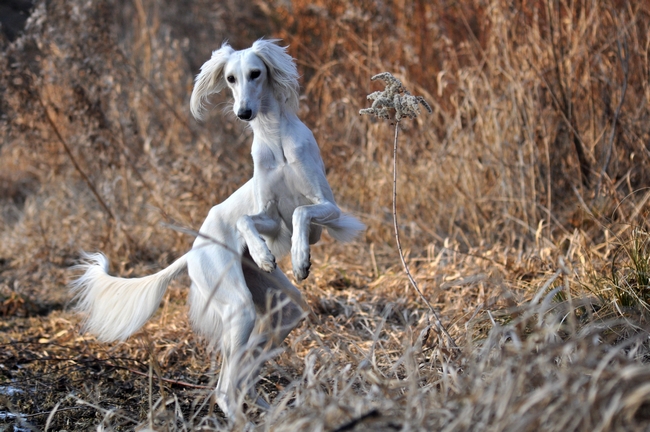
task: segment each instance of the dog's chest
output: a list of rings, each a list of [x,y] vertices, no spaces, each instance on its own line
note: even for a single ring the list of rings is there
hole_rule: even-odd
[[[261,146],[253,150],[253,157],[255,168],[254,179],[255,177],[256,201],[257,212],[267,208],[269,203],[275,203],[281,217],[290,227],[292,215],[296,207],[313,203],[305,196],[305,184],[296,170],[300,167],[288,162],[282,152],[274,152],[271,148]]]
[[[266,201],[278,201],[280,197],[294,196],[300,193],[295,187],[296,182],[291,180],[292,169],[285,158],[281,148],[275,149],[265,146],[257,146],[253,151],[255,185],[258,199],[262,198]],[[263,206],[265,203],[257,203]]]
[[[286,163],[286,159],[282,151],[281,147],[274,149],[265,145],[254,145],[252,151],[252,155],[256,171],[261,173],[264,172],[269,174],[278,169],[281,169]]]

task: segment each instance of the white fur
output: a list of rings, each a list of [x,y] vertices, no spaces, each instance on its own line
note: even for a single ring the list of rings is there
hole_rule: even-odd
[[[248,122],[254,133],[252,152],[254,167],[254,177],[224,201],[211,209],[191,250],[167,268],[155,274],[137,279],[127,279],[109,276],[106,258],[102,254],[88,255],[79,267],[85,273],[71,284],[79,300],[78,309],[87,314],[86,328],[105,341],[125,339],[138,330],[155,311],[169,282],[186,265],[192,282],[189,296],[190,318],[194,328],[221,350],[223,361],[216,393],[218,404],[227,415],[233,415],[243,390],[251,390],[265,344],[276,347],[299,322],[307,307],[299,291],[276,266],[275,259],[291,252],[294,276],[299,281],[307,277],[310,265],[309,245],[318,241],[324,226],[336,240],[349,241],[365,226],[356,219],[341,212],[334,201],[317,144],[311,132],[296,116],[298,105],[298,76],[295,64],[285,49],[268,40],[257,40],[250,49],[235,51],[225,42],[200,69],[191,98],[191,110],[195,117],[202,118],[207,97],[229,86],[234,99],[233,109],[239,118]]]
[[[99,313],[89,315],[85,323],[85,328],[104,341],[122,340],[127,338],[141,327],[154,313],[158,307],[169,282],[182,270],[186,267],[186,254],[158,274],[135,279],[116,278],[108,275],[108,260],[102,253],[83,254],[84,262],[77,267],[86,271],[80,278],[73,282],[73,286],[79,290],[83,290],[83,295],[79,299],[78,308],[87,311],[102,307]],[[123,298],[128,298],[128,302],[124,302]]]

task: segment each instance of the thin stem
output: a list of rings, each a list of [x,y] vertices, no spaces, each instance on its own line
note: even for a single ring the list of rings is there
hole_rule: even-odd
[[[70,148],[60,132],[51,116],[49,111],[42,99],[41,100],[40,95],[38,100],[44,112],[47,121],[61,144],[74,167],[91,191],[104,211],[105,211],[111,221],[115,221],[115,217],[110,209],[99,193],[86,173],[82,169],[71,152]]]
[[[620,38],[617,39],[617,55],[620,62],[623,74],[623,80],[621,93],[621,97],[613,118],[612,127],[609,138],[609,143],[605,155],[605,159],[599,175],[595,197],[599,196],[603,178],[605,177],[611,159],[616,133],[616,128],[625,98],[628,86],[629,64],[629,52],[627,40],[624,34],[623,47],[622,49]],[[624,57],[621,51],[626,52]]]
[[[399,121],[396,120],[395,125],[395,133],[393,153],[393,193],[392,208],[394,227],[397,247],[402,264],[406,274],[411,284],[428,307],[435,319],[435,323],[439,333],[443,333],[448,338],[450,346],[453,348],[458,348],[455,342],[442,323],[438,315],[430,303],[422,293],[412,275],[404,256],[401,244],[397,218],[396,204],[397,198],[397,148],[399,129]]]

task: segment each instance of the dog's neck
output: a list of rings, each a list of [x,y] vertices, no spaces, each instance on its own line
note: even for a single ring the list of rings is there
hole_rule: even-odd
[[[287,129],[300,120],[292,110],[285,107],[283,103],[279,103],[274,97],[269,97],[262,105],[263,107],[256,118],[249,123],[254,133],[253,150],[253,157],[256,164],[261,161],[255,159],[257,154],[271,152],[276,163],[285,162],[284,147],[287,144],[283,138],[287,133]]]

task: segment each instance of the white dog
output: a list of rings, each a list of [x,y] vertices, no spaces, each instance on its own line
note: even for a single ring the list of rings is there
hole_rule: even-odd
[[[275,259],[291,252],[294,277],[299,281],[307,278],[310,266],[309,245],[319,241],[323,226],[336,240],[349,241],[365,226],[353,217],[342,213],[335,203],[316,141],[311,132],[297,117],[298,99],[298,75],[294,61],[283,48],[268,40],[257,40],[250,49],[235,51],[225,42],[200,69],[191,98],[191,111],[196,118],[201,118],[206,98],[228,86],[232,91],[235,115],[252,127],[254,134],[252,153],[254,168],[253,178],[220,204],[211,209],[191,250],[165,269],[153,275],[134,279],[119,278],[108,275],[108,260],[101,253],[85,256],[85,262],[79,266],[85,273],[72,284],[79,300],[78,309],[87,314],[85,328],[105,341],[126,339],[135,332],[154,314],[170,281],[187,266],[192,283],[189,297],[191,322],[194,328],[221,350],[223,360],[216,391],[217,402],[225,414],[232,417],[246,389],[251,392],[259,366],[260,347],[277,346],[299,322],[307,308],[299,291],[276,266]]]

